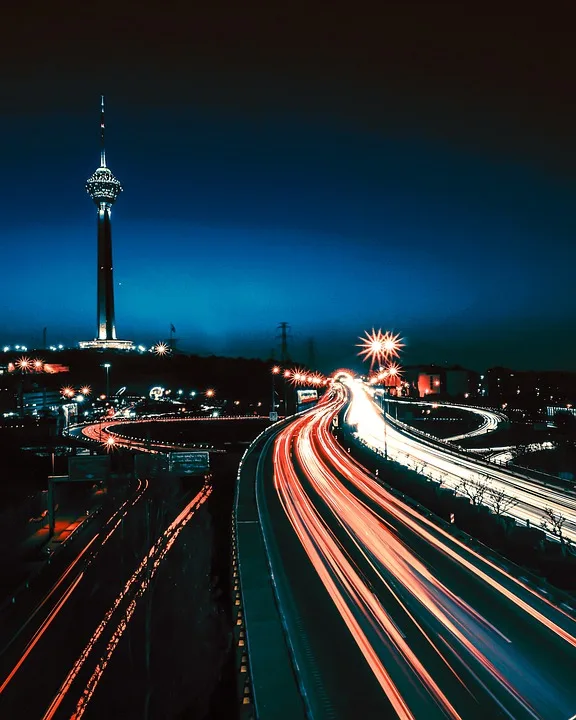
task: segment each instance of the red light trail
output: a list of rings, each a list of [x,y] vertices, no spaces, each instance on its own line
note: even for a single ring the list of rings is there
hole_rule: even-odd
[[[386,490],[383,486],[340,447],[330,432],[333,419],[346,402],[346,392],[342,385],[310,413],[294,421],[278,434],[274,448],[274,485],[281,504],[312,565],[380,686],[400,718],[421,717],[425,705],[428,717],[466,718],[469,707],[451,696],[453,682],[470,693],[470,702],[476,702],[475,691],[497,712],[513,718],[567,717],[576,700],[572,687],[557,688],[543,661],[535,668],[534,654],[519,658],[518,642],[509,638],[510,630],[502,625],[497,608],[512,609],[519,624],[533,631],[535,643],[561,643],[562,657],[576,661],[576,624],[572,618],[519,579],[484,557]],[[409,642],[389,613],[396,607],[418,642]],[[466,577],[471,589],[466,598],[449,585],[454,573]],[[479,609],[473,591],[494,594],[494,607]],[[423,661],[425,647],[438,658],[435,666]],[[427,563],[412,547],[426,547]],[[443,573],[435,568],[453,568]],[[475,690],[469,688],[472,676]]]

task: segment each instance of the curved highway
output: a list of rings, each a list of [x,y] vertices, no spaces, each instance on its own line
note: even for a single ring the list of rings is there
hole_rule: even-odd
[[[330,431],[334,420],[347,401],[347,390],[337,383],[315,409],[282,428],[261,453],[256,489],[263,532],[299,680],[310,713],[315,717],[345,718],[352,717],[449,718],[570,719],[576,711],[576,692],[571,671],[576,665],[576,621],[493,562],[486,559],[390,493],[338,445]]]
[[[442,407],[464,411],[480,416],[481,423],[478,427],[468,432],[444,438],[445,442],[455,442],[462,439],[483,435],[493,432],[498,429],[499,424],[509,422],[507,417],[503,413],[493,410],[467,405],[459,405],[450,403],[432,402],[404,401],[396,399],[392,402],[402,404],[435,407],[433,408]]]

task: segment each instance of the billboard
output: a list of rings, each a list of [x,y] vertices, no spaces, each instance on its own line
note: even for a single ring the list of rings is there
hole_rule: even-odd
[[[190,451],[186,452],[173,452],[169,454],[169,472],[181,475],[192,475],[201,474],[209,470],[209,452],[205,451]]]
[[[301,405],[317,401],[318,399],[318,394],[317,390],[313,389],[304,389],[297,391],[297,401],[298,405]]]
[[[107,455],[86,455],[82,456],[72,456],[68,458],[68,473],[70,481],[92,481],[96,482],[105,481],[108,477],[110,469],[110,457]]]

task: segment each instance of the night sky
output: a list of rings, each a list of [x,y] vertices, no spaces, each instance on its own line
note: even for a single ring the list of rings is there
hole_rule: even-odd
[[[99,94],[107,95],[107,163],[125,187],[112,213],[118,336],[148,343],[164,338],[173,322],[182,348],[190,352],[269,356],[280,320],[291,323],[293,354],[305,362],[307,340],[313,336],[322,370],[352,363],[358,334],[373,326],[400,332],[407,341],[403,362],[457,362],[478,369],[497,364],[526,368],[576,370],[575,218],[576,114],[573,73],[576,61],[569,17],[507,13],[504,4],[494,16],[466,13],[459,4],[416,3],[354,4],[264,4],[200,4],[185,17],[167,4],[154,11],[141,5],[105,4],[108,14],[51,3],[43,15],[14,8],[5,23],[0,59],[2,85],[0,195],[4,213],[0,251],[0,344],[18,341],[39,345],[44,325],[51,344],[95,337],[96,213],[83,185],[98,163]]]

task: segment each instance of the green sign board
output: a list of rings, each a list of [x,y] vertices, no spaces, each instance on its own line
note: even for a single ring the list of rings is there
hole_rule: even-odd
[[[68,473],[70,481],[91,481],[98,482],[107,480],[110,469],[110,457],[107,455],[83,455],[81,456],[72,456],[68,458]]]
[[[173,452],[169,454],[169,472],[181,475],[193,475],[205,473],[209,468],[209,452],[203,451],[189,451],[187,452]]]

